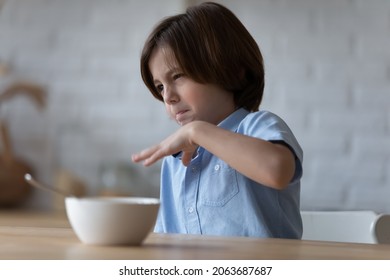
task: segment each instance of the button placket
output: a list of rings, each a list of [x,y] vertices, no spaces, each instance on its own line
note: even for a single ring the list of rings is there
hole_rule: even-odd
[[[196,173],[198,172],[199,168],[195,165],[191,167],[191,176],[193,179],[197,178],[198,175]],[[190,214],[194,213],[195,209],[194,211],[194,206],[190,206],[187,208],[187,212]],[[195,203],[195,197],[192,197],[191,195],[191,200],[189,202],[190,205],[194,203]],[[198,179],[194,180],[194,181],[198,181],[196,180]]]
[[[198,214],[196,209],[198,188],[200,176],[200,159],[199,157],[193,160],[188,168],[186,175],[185,206],[184,210],[186,214],[186,222],[187,232],[193,234],[200,234],[201,232]]]

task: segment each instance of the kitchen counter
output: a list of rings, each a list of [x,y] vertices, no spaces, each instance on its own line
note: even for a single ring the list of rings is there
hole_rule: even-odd
[[[52,259],[56,260],[71,259],[75,260],[88,259],[94,260],[99,259],[136,259],[140,260],[149,259],[260,259],[305,259],[390,259],[390,245],[380,244],[367,244],[332,242],[313,241],[278,239],[265,239],[238,237],[226,237],[168,234],[159,234],[151,233],[146,239],[142,246],[99,246],[82,244],[76,237],[63,213],[33,213],[5,211],[0,211],[0,259],[7,260],[36,259],[41,260]]]

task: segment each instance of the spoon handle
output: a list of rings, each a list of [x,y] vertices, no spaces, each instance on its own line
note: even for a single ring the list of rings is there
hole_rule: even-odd
[[[70,194],[65,192],[60,189],[56,189],[51,187],[48,187],[40,183],[33,178],[30,174],[26,173],[24,177],[26,182],[27,182],[32,186],[41,189],[49,191],[67,197],[72,196],[74,196]]]

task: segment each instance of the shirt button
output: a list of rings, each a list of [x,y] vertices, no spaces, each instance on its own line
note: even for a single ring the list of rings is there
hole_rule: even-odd
[[[188,207],[188,212],[191,213],[193,213],[194,210],[191,206],[189,209]]]
[[[220,165],[218,163],[216,166],[215,164],[214,170],[217,171],[220,169]]]

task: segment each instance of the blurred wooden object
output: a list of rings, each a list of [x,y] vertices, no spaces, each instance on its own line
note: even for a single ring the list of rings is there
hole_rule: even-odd
[[[0,63],[0,76],[6,76],[8,74],[9,70],[7,65],[3,64]]]
[[[18,205],[25,200],[32,188],[24,181],[24,173],[33,173],[31,167],[24,161],[16,157],[12,149],[11,138],[5,121],[0,119],[0,142],[1,146],[0,155],[0,207],[9,207]],[[46,94],[42,87],[28,82],[18,82],[11,85],[1,92],[0,97],[0,103],[18,94],[24,94],[28,96],[37,104],[39,109],[41,109],[45,106]]]
[[[0,212],[0,227],[16,227],[20,228],[33,227],[42,227],[46,228],[50,227],[57,228],[70,228],[69,222],[65,213],[59,213],[51,211],[36,210],[16,209],[3,209]]]
[[[24,173],[32,173],[32,170],[28,164],[15,157],[12,151],[11,146],[10,139],[7,128],[5,123],[0,121],[0,131],[1,141],[3,145],[3,149],[0,153],[0,206],[7,207],[14,206],[22,202],[26,198],[29,193],[31,188],[24,180]]]
[[[11,99],[10,98],[20,94],[23,94],[27,96],[32,100],[33,100],[38,107],[38,109],[42,109],[45,107],[46,101],[46,93],[44,89],[40,86],[30,82],[23,81],[19,81],[12,84],[4,89],[0,95],[0,103],[7,99]]]

